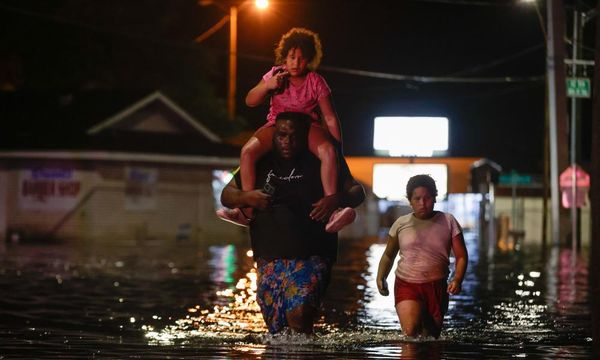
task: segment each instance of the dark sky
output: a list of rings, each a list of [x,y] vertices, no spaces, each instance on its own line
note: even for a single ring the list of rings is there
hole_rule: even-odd
[[[372,146],[372,121],[375,116],[390,115],[430,115],[447,116],[450,120],[450,150],[452,155],[489,157],[504,166],[505,170],[515,169],[521,172],[541,172],[543,160],[544,90],[545,58],[544,38],[535,7],[514,1],[309,1],[274,4],[272,10],[277,13],[259,22],[251,13],[240,21],[240,31],[247,28],[240,40],[240,52],[269,56],[278,36],[292,26],[306,26],[320,33],[324,48],[323,66],[357,69],[405,75],[441,77],[456,76],[482,78],[491,78],[507,76],[521,78],[537,77],[538,80],[508,83],[426,83],[376,79],[321,70],[333,89],[334,100],[343,128],[346,154],[368,155]],[[240,90],[250,88],[265,69],[265,65],[246,61],[241,69]],[[568,37],[571,32],[572,3],[566,2]],[[584,40],[589,44],[593,36],[594,22],[587,25]],[[583,54],[593,60],[593,52],[588,50]],[[577,3],[582,9],[589,10],[582,1]],[[540,10],[544,16],[546,10],[543,6]],[[423,137],[428,134],[413,134]]]
[[[250,8],[240,12],[238,22],[238,113],[246,118],[253,128],[262,125],[267,107],[249,109],[242,103],[245,94],[271,66],[274,45],[283,33],[295,26],[307,27],[319,33],[323,42],[324,56],[319,72],[326,78],[333,91],[333,99],[342,125],[346,155],[372,155],[373,117],[398,115],[447,116],[450,120],[450,155],[455,156],[477,156],[491,158],[508,170],[514,169],[526,173],[541,173],[543,161],[544,97],[545,54],[543,33],[535,8],[515,0],[492,0],[466,1],[432,0],[374,1],[351,0],[343,1],[282,0],[271,1],[269,9],[261,14]],[[0,0],[0,27],[5,45],[0,55],[18,55],[25,65],[23,71],[27,75],[24,87],[31,86],[30,57],[41,55],[23,49],[39,46],[36,41],[61,43],[63,39],[41,34],[52,28],[61,28],[61,34],[84,33],[88,42],[77,45],[89,50],[100,36],[104,45],[99,51],[109,70],[132,69],[131,60],[118,56],[116,43],[126,41],[128,47],[152,47],[155,52],[172,52],[172,61],[185,63],[190,41],[220,19],[226,13],[217,6],[201,6],[191,0],[162,0],[132,1],[125,7],[117,1],[59,1],[60,6],[45,5],[44,1],[14,1]],[[198,47],[212,56],[213,70],[207,77],[220,98],[226,96],[228,29],[227,25]],[[432,83],[401,80],[387,80],[344,73],[344,68],[408,76],[484,78],[512,77],[526,80],[506,83],[456,82],[445,81]],[[583,162],[589,160],[589,124],[591,100],[582,100],[582,140]],[[571,36],[571,18],[574,7],[587,12],[597,1],[566,1],[567,38]],[[593,59],[595,21],[585,26],[583,58]],[[84,63],[90,59],[74,57],[73,62]],[[152,32],[156,27],[170,29],[157,34]],[[85,73],[85,67],[80,64],[74,67]],[[19,31],[14,31],[10,24],[18,24]],[[51,61],[45,71],[53,72]],[[541,14],[545,16],[546,8],[540,7]],[[135,59],[136,63],[143,63],[146,59]],[[424,138],[428,134],[413,134]]]

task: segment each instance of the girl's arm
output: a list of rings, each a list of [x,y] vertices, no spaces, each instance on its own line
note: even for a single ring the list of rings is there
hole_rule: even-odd
[[[270,90],[267,86],[265,81],[261,80],[256,86],[249,91],[245,99],[246,105],[250,107],[254,107],[258,106],[263,103],[267,96]]]
[[[256,86],[249,91],[247,95],[245,100],[247,106],[251,107],[255,107],[261,105],[266,99],[271,91],[276,89],[281,86],[286,76],[290,75],[287,71],[283,71],[276,74],[271,77],[266,81],[262,79]]]
[[[463,234],[461,233],[452,238],[452,250],[454,254],[455,258],[455,271],[454,276],[452,280],[448,285],[447,290],[449,294],[454,295],[460,293],[462,286],[462,282],[464,278],[466,272],[468,260],[468,256],[466,246],[464,240]]]
[[[318,103],[326,125],[329,132],[337,141],[342,142],[341,127],[336,113],[332,103],[331,95],[320,98]]]
[[[380,294],[386,296],[389,294],[389,291],[386,280],[389,273],[393,265],[393,262],[399,250],[399,245],[397,237],[393,237],[388,234],[386,248],[381,258],[379,263],[378,270],[376,278],[377,286]]]

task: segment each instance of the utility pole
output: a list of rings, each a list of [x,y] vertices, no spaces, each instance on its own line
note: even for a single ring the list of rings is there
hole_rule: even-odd
[[[565,51],[564,33],[564,5],[562,0],[547,0],[547,56],[546,63],[547,67],[549,124],[550,167],[552,234],[553,245],[558,245],[564,241],[568,227],[568,213],[560,208],[559,170],[567,168],[568,160],[567,121],[566,96]]]
[[[592,105],[593,109],[592,120],[591,174],[591,209],[592,231],[589,275],[590,273],[589,297],[592,302],[590,307],[592,317],[591,321],[592,327],[593,349],[595,358],[600,357],[600,69],[597,65],[594,69],[594,76],[592,96]],[[597,17],[596,25],[595,63],[600,65],[600,17]],[[596,11],[600,11],[600,1],[596,7]]]
[[[237,73],[237,20],[238,8],[235,6],[230,6],[230,26],[229,59],[229,72],[228,93],[227,104],[229,120],[234,120],[236,111],[236,95]]]
[[[572,257],[573,266],[575,265],[576,259],[578,236],[577,226],[578,222],[578,211],[575,200],[577,195],[576,191],[577,183],[576,159],[577,121],[577,103],[578,101],[576,97],[571,97],[571,104],[570,131],[570,162],[573,170],[571,180],[572,184],[571,189],[571,194],[573,201],[573,203],[570,209],[571,227]],[[578,37],[580,26],[579,12],[575,10],[573,14],[572,54],[571,75],[573,77],[577,77],[578,43],[579,37]]]

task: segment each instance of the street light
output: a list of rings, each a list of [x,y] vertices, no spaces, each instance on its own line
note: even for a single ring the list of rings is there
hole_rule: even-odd
[[[202,42],[213,34],[229,21],[230,27],[229,56],[229,68],[228,91],[227,102],[228,116],[231,121],[235,118],[236,108],[236,94],[237,72],[237,21],[238,11],[242,10],[253,2],[250,0],[246,0],[237,5],[229,5],[229,15],[225,15],[221,20],[195,39],[196,42]],[[200,0],[198,3],[202,6],[214,5],[223,8],[223,5],[213,0]],[[268,7],[268,0],[255,0],[254,3],[257,8],[262,10]]]

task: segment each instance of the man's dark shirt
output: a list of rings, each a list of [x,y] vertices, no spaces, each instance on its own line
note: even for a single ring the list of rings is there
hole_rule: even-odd
[[[310,219],[309,215],[313,204],[323,197],[323,193],[320,173],[320,161],[311,153],[307,151],[290,160],[282,159],[272,150],[256,163],[256,188],[261,189],[272,187],[272,208],[263,211],[255,209],[250,229],[251,242],[255,258],[269,261],[275,259],[301,259],[316,255],[335,261],[337,257],[337,233],[326,233],[325,224]],[[347,165],[343,161],[341,178],[346,179],[348,175]],[[239,171],[236,175],[236,183],[240,186],[240,176]]]

